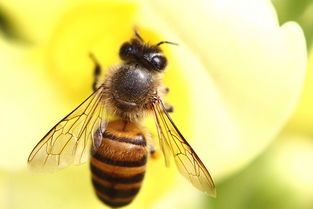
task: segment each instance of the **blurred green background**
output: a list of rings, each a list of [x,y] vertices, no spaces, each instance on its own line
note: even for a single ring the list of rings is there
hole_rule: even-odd
[[[308,49],[312,45],[313,29],[312,25],[313,21],[313,2],[310,0],[298,0],[300,1],[292,0],[272,0],[278,14],[278,19],[279,17],[280,24],[282,24],[288,21],[295,21],[300,24],[305,34],[305,36],[307,41]]]
[[[308,62],[308,72],[304,90],[301,96],[297,109],[282,131],[267,149],[244,169],[221,181],[217,184],[218,192],[218,197],[215,199],[208,199],[205,195],[201,196],[202,200],[199,208],[234,209],[313,209],[313,122],[312,113],[313,105],[311,97],[313,97],[311,71],[313,60],[311,57]],[[307,43],[307,47],[308,55],[310,56],[313,40],[313,0],[273,0],[272,2],[276,9],[280,24],[290,21],[295,21],[300,24],[304,32]],[[23,36],[23,31],[20,30],[12,15],[2,7],[0,2],[0,29],[7,39],[11,41],[29,44],[30,42],[27,37]]]

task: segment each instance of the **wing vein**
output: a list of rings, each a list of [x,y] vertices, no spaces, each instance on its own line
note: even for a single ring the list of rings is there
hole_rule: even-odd
[[[158,97],[153,104],[153,108],[155,117],[155,121],[157,129],[160,145],[161,148],[165,157],[166,165],[169,160],[167,156],[169,156],[168,152],[171,152],[177,167],[181,174],[185,177],[196,187],[200,190],[205,192],[215,197],[215,186],[211,177],[209,173],[202,162],[193,149],[185,139],[180,132],[170,117],[165,108],[162,102]]]
[[[31,168],[35,170],[44,172],[47,171],[53,171],[65,167],[74,163],[77,164],[85,162],[85,157],[88,156],[86,150],[90,143],[92,143],[92,138],[94,133],[101,125],[105,120],[106,111],[105,111],[103,99],[105,86],[101,86],[82,103],[69,114],[65,117],[51,129],[35,147],[28,158],[28,162]]]

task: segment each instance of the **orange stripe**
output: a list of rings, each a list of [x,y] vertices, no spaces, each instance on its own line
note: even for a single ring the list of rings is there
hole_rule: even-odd
[[[105,138],[103,138],[100,146],[95,152],[95,153],[104,157],[114,159],[118,161],[123,161],[128,160],[137,161],[141,159],[142,159],[142,157],[146,155],[147,151],[146,147],[145,147],[138,145],[130,144],[122,142],[115,141]]]

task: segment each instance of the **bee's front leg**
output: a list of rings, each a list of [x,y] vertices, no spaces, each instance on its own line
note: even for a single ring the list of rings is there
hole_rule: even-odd
[[[169,113],[170,113],[174,112],[174,109],[172,105],[168,103],[165,103],[165,110]]]
[[[167,103],[165,103],[165,108],[168,113],[170,113],[174,112],[174,108],[171,104]],[[164,87],[163,90],[164,95],[166,96],[170,91],[171,90],[167,87]]]

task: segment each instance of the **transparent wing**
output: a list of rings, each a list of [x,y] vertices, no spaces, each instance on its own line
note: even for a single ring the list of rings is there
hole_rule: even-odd
[[[179,131],[167,112],[161,100],[157,99],[153,106],[155,118],[155,122],[158,130],[158,134],[161,148],[165,157],[166,165],[169,165],[170,158],[171,154],[174,158],[174,159],[180,173],[190,181],[195,187],[204,192],[210,195],[215,197],[215,186],[213,181],[208,171],[202,162],[193,149],[185,139]]]
[[[105,129],[106,123],[106,114],[103,95],[104,86],[101,86],[81,104],[68,115],[53,127],[40,141],[31,152],[28,159],[28,163],[31,169],[40,172],[52,171],[66,167],[72,164],[80,164],[86,162],[90,151],[89,149],[97,130]]]

